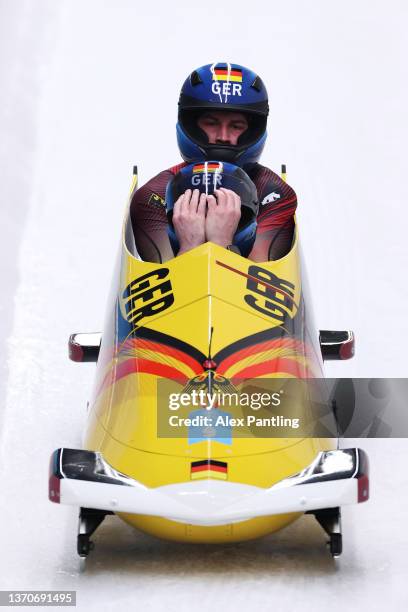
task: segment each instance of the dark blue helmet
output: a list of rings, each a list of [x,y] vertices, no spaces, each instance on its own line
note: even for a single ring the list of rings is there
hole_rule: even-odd
[[[223,63],[207,64],[193,71],[184,83],[180,94],[177,130],[178,145],[183,159],[188,162],[216,159],[233,163],[241,167],[258,161],[265,143],[267,118],[269,112],[267,91],[261,79],[252,71],[237,64]],[[207,136],[197,125],[197,119],[203,112],[213,110],[244,112],[250,126],[240,137],[237,145],[221,144],[209,144]]]
[[[256,187],[244,170],[228,162],[210,161],[187,165],[179,171],[169,182],[166,189],[165,202],[168,221],[168,234],[175,256],[179,250],[179,243],[172,222],[174,204],[187,189],[199,189],[200,193],[206,193],[211,196],[215,189],[222,187],[230,189],[239,195],[241,199],[241,218],[232,243],[238,247],[242,255],[246,257],[251,252],[256,236],[257,216],[259,205]]]

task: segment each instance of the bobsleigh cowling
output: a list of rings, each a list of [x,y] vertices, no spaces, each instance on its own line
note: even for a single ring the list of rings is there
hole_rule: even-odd
[[[128,523],[155,536],[179,541],[208,543],[241,541],[267,535],[293,522],[305,512],[313,513],[329,536],[330,550],[335,557],[341,553],[340,506],[368,500],[368,461],[365,452],[358,448],[338,449],[336,438],[308,437],[240,437],[231,426],[228,435],[218,436],[211,429],[178,437],[157,435],[160,428],[159,390],[168,383],[182,389],[201,388],[212,389],[246,380],[324,378],[323,359],[348,358],[353,355],[354,339],[352,332],[317,331],[314,326],[299,246],[297,227],[291,251],[280,260],[256,263],[209,242],[162,264],[143,261],[136,251],[128,208],[126,214],[103,334],[74,334],[69,341],[70,358],[76,361],[96,361],[96,376],[82,449],[58,448],[51,457],[49,500],[79,506],[78,554],[86,557],[91,547],[90,537],[107,514],[114,513]]]

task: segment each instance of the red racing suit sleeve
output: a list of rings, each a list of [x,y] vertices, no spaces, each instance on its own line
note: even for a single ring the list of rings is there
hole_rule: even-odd
[[[254,171],[249,174],[257,189],[260,204],[257,220],[258,224],[255,243],[249,257],[253,261],[259,262],[279,259],[288,253],[292,245],[294,232],[294,216],[297,206],[297,197],[293,189],[275,173],[268,168],[257,164]]]
[[[137,251],[144,261],[161,263],[172,259],[174,256],[167,233],[167,219],[165,207],[165,192],[168,181],[186,164],[182,163],[169,169],[162,171],[133,193],[131,198],[130,213],[132,225]]]

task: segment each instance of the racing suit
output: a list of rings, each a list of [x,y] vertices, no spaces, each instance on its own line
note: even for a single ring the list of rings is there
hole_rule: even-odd
[[[257,231],[255,243],[248,257],[252,261],[259,262],[278,259],[284,256],[290,250],[293,238],[294,226],[293,218],[297,204],[297,199],[294,190],[275,173],[271,170],[259,164],[253,164],[247,172],[257,189],[260,204],[257,220]],[[144,261],[161,263],[174,257],[167,233],[167,219],[165,207],[165,188],[172,177],[188,164],[182,163],[160,173],[132,194],[130,212],[132,225],[137,251]]]

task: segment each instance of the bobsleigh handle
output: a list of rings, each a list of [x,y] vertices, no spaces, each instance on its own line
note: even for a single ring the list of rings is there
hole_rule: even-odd
[[[78,333],[70,335],[68,343],[69,358],[73,361],[78,362],[96,362],[98,359],[102,335],[102,334],[98,332],[96,333]]]
[[[320,330],[320,344],[322,355],[324,361],[331,360],[344,360],[352,358],[355,352],[355,337],[353,332],[349,330],[343,331]]]

